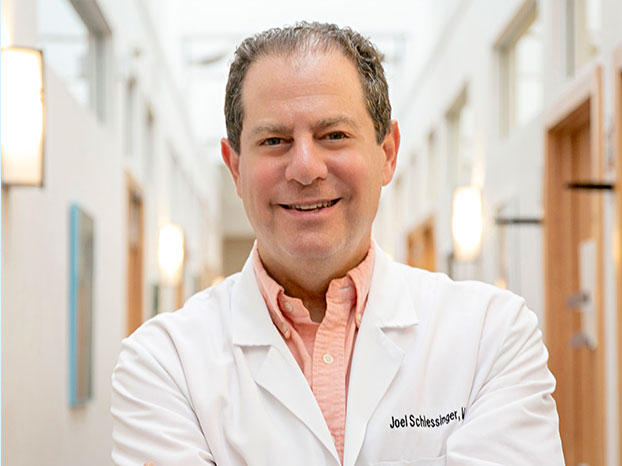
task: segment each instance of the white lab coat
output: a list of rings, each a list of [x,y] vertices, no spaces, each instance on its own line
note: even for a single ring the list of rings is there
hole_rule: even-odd
[[[415,465],[419,466],[456,465],[563,465],[556,409],[551,394],[556,382],[546,366],[547,356],[535,315],[513,294],[476,282],[453,282],[444,276],[392,263],[376,245],[376,258],[368,301],[353,352],[347,406],[344,465]],[[183,465],[256,466],[306,466],[339,465],[338,455],[323,415],[303,374],[270,317],[255,280],[251,259],[241,272],[191,298],[181,310],[156,316],[124,341],[112,381],[113,449],[112,458],[115,465],[141,465],[149,459],[157,466]]]

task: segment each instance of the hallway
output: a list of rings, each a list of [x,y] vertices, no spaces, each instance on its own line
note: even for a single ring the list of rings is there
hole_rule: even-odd
[[[481,280],[520,294],[537,316],[550,354],[549,366],[559,382],[555,393],[567,465],[622,465],[622,36],[622,3],[618,0],[397,0],[381,5],[370,0],[335,2],[320,0],[307,7],[282,0],[214,2],[196,0],[1,0],[2,86],[1,296],[2,336],[2,464],[63,466],[111,464],[110,378],[122,340],[153,315],[178,310],[189,297],[242,268],[255,238],[220,152],[220,139],[226,135],[223,106],[228,67],[237,43],[252,33],[304,19],[345,24],[371,38],[384,54],[394,118],[399,122],[402,138],[395,178],[383,191],[373,233],[380,246],[397,261],[447,274],[458,280]]]

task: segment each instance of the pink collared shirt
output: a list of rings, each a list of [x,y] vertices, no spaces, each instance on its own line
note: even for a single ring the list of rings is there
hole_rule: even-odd
[[[343,278],[331,280],[326,296],[326,313],[321,323],[316,323],[311,320],[309,312],[300,299],[285,295],[283,287],[270,277],[263,266],[255,244],[253,251],[253,266],[258,285],[274,323],[280,332],[307,380],[318,403],[334,439],[341,461],[343,461],[347,396],[351,359],[357,333],[366,304],[371,281],[374,261],[374,248],[372,242],[367,256],[358,266],[351,270]]]

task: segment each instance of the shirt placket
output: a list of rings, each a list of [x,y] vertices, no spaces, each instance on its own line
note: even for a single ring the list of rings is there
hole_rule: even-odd
[[[343,457],[345,429],[346,399],[346,382],[347,364],[345,350],[346,330],[349,316],[353,302],[354,291],[350,283],[346,285],[341,284],[336,293],[327,293],[327,307],[326,314],[317,332],[313,352],[313,391],[331,431],[338,452],[341,458]]]

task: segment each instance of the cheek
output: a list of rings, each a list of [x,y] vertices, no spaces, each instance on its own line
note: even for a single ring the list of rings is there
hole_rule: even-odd
[[[382,172],[382,166],[378,163],[370,163],[369,159],[358,157],[352,157],[345,163],[340,165],[338,171],[336,170],[337,176],[352,193],[352,195],[359,199],[364,203],[373,202],[376,197],[378,197],[382,184],[383,177]]]
[[[278,179],[278,169],[269,161],[259,161],[245,165],[241,170],[240,183],[240,188],[245,201],[249,201],[258,200],[258,197],[264,197],[270,194],[272,188]]]

